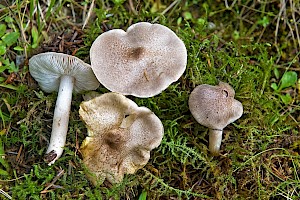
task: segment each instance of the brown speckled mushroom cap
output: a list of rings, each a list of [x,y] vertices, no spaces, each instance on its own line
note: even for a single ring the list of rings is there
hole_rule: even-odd
[[[102,85],[111,91],[120,93],[124,95],[131,95],[139,97],[151,97],[160,93],[168,87],[172,83],[178,80],[185,70],[187,62],[187,52],[184,44],[171,29],[159,24],[152,24],[145,22],[141,22],[130,26],[126,31],[119,29],[111,30],[100,35],[93,43],[90,51],[91,65],[96,76]]]
[[[145,165],[150,158],[150,151],[161,143],[163,135],[163,126],[159,118],[147,108],[143,107],[138,107],[134,102],[122,95],[117,93],[107,93],[102,95],[81,103],[79,113],[81,118],[86,124],[88,131],[88,136],[84,141],[81,147],[81,151],[83,156],[83,162],[90,173],[88,177],[94,185],[107,179],[110,183],[120,182],[123,178],[124,174],[130,174],[134,173]]]
[[[243,111],[243,107],[241,103],[233,98],[235,93],[233,89],[228,83],[220,82],[218,86],[213,86],[205,84],[197,86],[190,95],[189,100],[189,108],[192,114],[198,123],[211,129],[216,129],[221,130],[229,124],[233,122],[242,116]]]

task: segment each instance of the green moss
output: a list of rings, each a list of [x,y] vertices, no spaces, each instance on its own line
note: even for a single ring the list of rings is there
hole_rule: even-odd
[[[75,52],[77,56],[88,62],[89,48],[96,37],[105,31],[116,28],[127,29],[131,24],[141,21],[155,22],[168,26],[182,39],[188,49],[188,62],[186,71],[180,79],[157,96],[143,99],[131,97],[138,105],[150,108],[163,122],[165,133],[161,146],[151,152],[151,158],[148,164],[135,175],[126,175],[122,183],[112,186],[107,183],[97,187],[91,186],[84,174],[79,147],[86,135],[86,129],[80,120],[78,110],[82,97],[78,94],[73,95],[68,139],[63,156],[51,168],[43,162],[43,157],[50,137],[53,112],[57,94],[44,94],[30,77],[26,62],[11,71],[15,63],[17,54],[24,55],[46,50],[49,45],[56,51],[60,51],[57,39],[47,43],[46,40],[54,34],[65,36],[75,30],[80,34],[80,26],[74,27],[82,21],[83,13],[87,14],[89,3],[77,4],[74,0],[51,5],[51,15],[45,13],[45,22],[38,10],[34,12],[37,5],[34,1],[24,2],[16,1],[14,6],[9,9],[2,5],[0,10],[3,14],[0,23],[5,24],[7,31],[18,31],[22,35],[7,49],[3,59],[9,61],[1,65],[0,84],[0,132],[6,154],[5,159],[10,166],[0,166],[0,170],[6,171],[9,175],[1,177],[1,185],[5,185],[4,190],[15,199],[120,199],[124,198],[137,199],[142,194],[146,193],[148,199],[168,199],[172,197],[186,199],[246,199],[250,197],[254,199],[268,199],[287,198],[296,199],[299,194],[299,171],[300,167],[299,148],[299,81],[294,82],[299,64],[298,41],[289,35],[296,36],[295,23],[291,23],[292,15],[299,3],[295,1],[289,1],[286,5],[284,19],[278,21],[280,1],[263,2],[259,1],[234,1],[226,7],[224,1],[165,1],[133,2],[133,7],[126,1],[95,1],[94,12],[80,39],[84,41],[77,46],[63,49],[65,53]],[[189,111],[187,102],[190,93],[199,84],[216,84],[220,81],[227,82],[236,90],[236,98],[244,105],[244,113],[241,118],[224,129],[221,151],[222,155],[214,158],[209,154],[207,129],[196,122]],[[274,85],[280,85],[286,71],[290,71],[292,78],[287,87],[280,90],[274,90]],[[65,171],[47,192],[40,194],[61,170]],[[6,82],[8,78],[14,72],[18,77],[10,83]],[[27,29],[22,30],[19,25],[29,23]],[[100,87],[97,92],[104,93],[108,90]],[[72,7],[75,12],[76,24],[73,20]],[[292,99],[282,99],[286,94]],[[31,47],[40,44],[37,50]],[[31,35],[35,29],[35,40]],[[274,34],[277,27],[278,35]],[[37,39],[36,30],[40,35]],[[164,12],[169,5],[169,10]]]

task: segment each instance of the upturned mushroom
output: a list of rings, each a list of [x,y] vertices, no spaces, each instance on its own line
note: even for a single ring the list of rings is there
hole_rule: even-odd
[[[98,88],[100,84],[96,78],[89,64],[86,63],[79,59],[79,58],[61,53],[47,52],[48,53],[43,53],[33,56],[29,61],[29,70],[31,75],[38,83],[42,90],[48,93],[58,91],[58,94],[53,119],[52,130],[50,142],[46,153],[45,160],[51,165],[62,155],[66,140],[66,136],[68,129],[69,116],[71,104],[72,94],[73,91],[77,93],[83,91],[90,90],[94,90]]]
[[[87,176],[94,185],[101,183],[106,179],[112,183],[116,183],[122,181],[124,174],[132,174],[145,165],[150,158],[150,151],[160,145],[163,135],[163,125],[158,117],[146,107],[138,107],[133,101],[118,93],[107,93],[102,95],[81,103],[79,111],[80,116],[86,125],[88,132],[88,136],[81,145],[81,151],[83,158],[83,162],[88,171]]]
[[[185,70],[187,62],[187,49],[182,41],[171,29],[159,24],[152,24],[145,22],[142,22],[131,25],[126,31],[119,29],[114,29],[101,34],[92,44],[90,51],[91,66],[96,76],[102,85],[111,91],[120,93],[124,95],[132,95],[138,97],[151,97],[160,93],[164,90],[172,83],[178,80]]]
[[[214,155],[218,155],[220,149],[222,137],[223,129],[229,124],[233,122],[241,117],[243,112],[243,108],[242,104],[238,101],[234,99],[235,92],[232,87],[228,83],[220,82],[218,86],[213,86],[205,84],[197,86],[192,92],[189,98],[189,108],[193,116],[196,120],[200,124],[209,128],[209,148],[210,152]]]

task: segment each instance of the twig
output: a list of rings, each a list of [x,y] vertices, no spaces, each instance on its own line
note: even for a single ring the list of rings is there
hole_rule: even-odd
[[[137,12],[135,8],[134,7],[132,0],[129,0],[129,6],[132,11],[136,16],[137,14]]]
[[[295,17],[295,11],[294,13],[295,9],[294,5],[293,0],[290,0],[292,15],[292,16],[295,27],[296,34],[299,47],[300,49],[300,38],[297,25],[297,21]],[[298,51],[297,48],[296,50]]]
[[[16,159],[16,162],[20,163],[20,157],[22,152],[23,146],[24,145],[21,145],[18,152]]]
[[[25,176],[20,176],[22,177],[16,177],[18,178],[8,180],[4,180],[0,179],[0,182],[11,182],[16,181],[20,179],[25,178]]]
[[[279,52],[277,40],[279,27],[280,23],[280,21],[282,14],[286,7],[286,5],[285,0],[281,0],[281,6],[280,10],[278,14],[276,27],[275,30],[275,45]]]
[[[237,0],[234,0],[230,6],[229,5],[227,0],[225,0],[225,7],[229,10],[231,10],[235,4]]]
[[[83,24],[82,29],[82,31],[88,22],[92,13],[94,6],[94,4],[95,0],[92,0],[89,10]]]
[[[60,170],[59,172],[54,178],[51,182],[44,190],[40,192],[41,194],[46,193],[47,193],[49,188],[53,186],[56,181],[64,174],[64,170]]]
[[[1,189],[0,190],[0,194],[3,194],[6,198],[11,199],[13,198]]]
[[[76,16],[73,4],[71,3],[70,2],[70,6],[73,19],[73,23],[76,23]]]
[[[37,8],[36,10],[35,8],[34,13],[37,12],[37,9],[39,10],[40,16],[42,20],[44,23],[45,24],[46,24],[45,15],[44,17],[43,11],[39,2],[37,2]],[[48,7],[46,9],[48,12]]]
[[[290,67],[289,70],[294,71],[300,71],[300,68]],[[277,66],[279,67],[276,68],[285,69],[287,68],[285,67]]]
[[[296,44],[296,48],[297,50],[297,45],[295,41],[296,41],[295,35],[294,34],[292,25],[288,22],[290,21],[287,21],[287,26],[289,27],[290,31],[289,33],[291,34],[294,44],[295,46]],[[289,36],[288,34],[287,38]]]
[[[82,14],[82,20],[83,22],[86,18],[87,4],[84,4]]]
[[[181,0],[174,0],[176,1],[172,1],[174,2],[170,4],[161,14],[162,15],[164,15],[166,13],[180,1]],[[157,21],[160,17],[160,16],[156,17],[152,22],[153,23]]]

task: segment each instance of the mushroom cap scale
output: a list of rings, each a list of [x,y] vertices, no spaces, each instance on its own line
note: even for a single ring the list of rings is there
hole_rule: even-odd
[[[113,183],[120,182],[126,173],[133,173],[144,166],[148,161],[150,157],[150,151],[159,145],[162,139],[163,133],[163,126],[159,118],[155,115],[147,108],[143,107],[139,107],[132,101],[121,94],[113,93],[107,93],[84,102],[80,106],[79,113],[81,118],[86,124],[88,131],[88,136],[84,141],[81,147],[81,151],[83,156],[83,161],[88,170],[96,176],[88,175],[88,178],[95,184],[100,180],[106,179]]]
[[[90,51],[91,65],[96,76],[102,85],[114,92],[118,92],[124,95],[131,95],[139,97],[150,97],[158,94],[169,86],[173,82],[178,80],[185,70],[187,61],[187,52],[184,43],[177,37],[175,33],[165,26],[157,24],[152,24],[145,22],[140,22],[129,27],[126,32],[120,29],[111,30],[100,35],[93,43]]]
[[[216,129],[221,130],[229,124],[233,122],[242,116],[243,111],[243,107],[241,103],[233,98],[235,93],[233,89],[228,83],[220,82],[218,86],[213,86],[205,84],[197,86],[190,95],[189,100],[189,108],[196,121],[201,124],[211,129]]]
[[[74,85],[74,89],[73,91],[77,93],[82,91],[89,90],[94,90],[98,88],[100,83],[96,78],[89,64],[86,63],[74,56],[68,55],[61,53],[49,52],[34,55],[29,61],[29,67],[30,73],[39,84],[42,90],[49,93],[58,90],[60,83],[60,77],[66,75],[72,76],[75,80]]]

